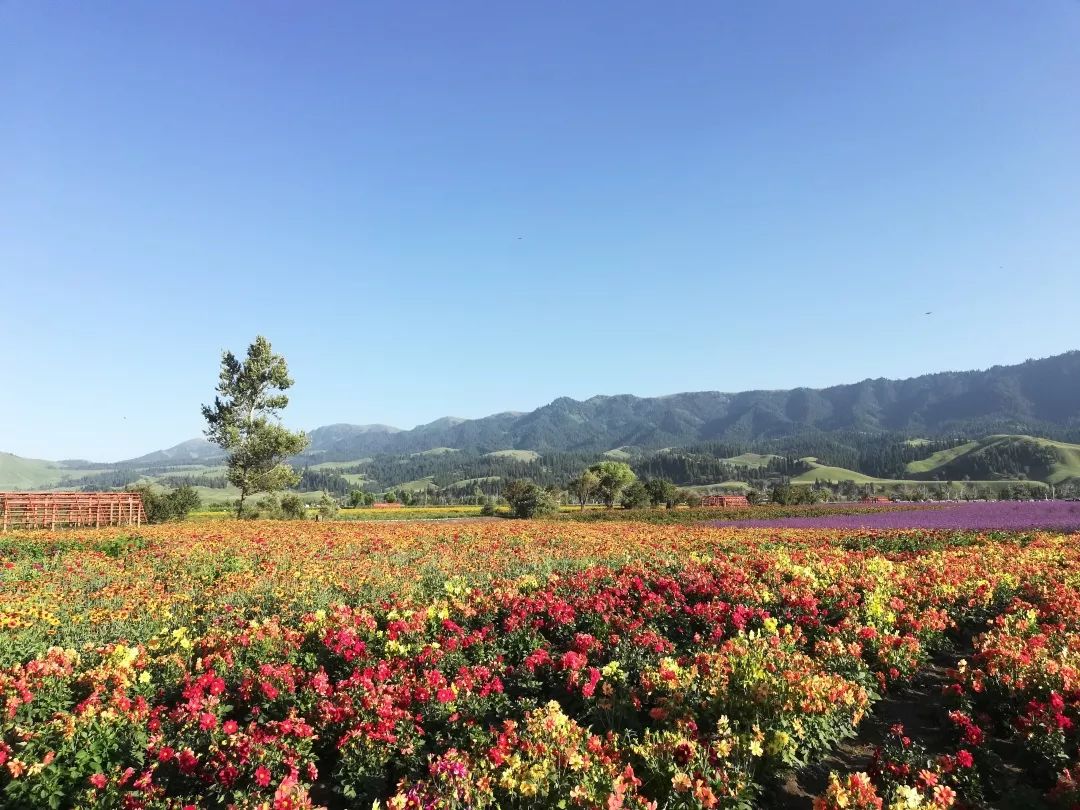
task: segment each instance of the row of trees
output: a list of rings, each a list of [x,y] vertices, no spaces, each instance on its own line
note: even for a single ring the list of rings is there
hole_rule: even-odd
[[[676,487],[671,481],[660,478],[640,480],[628,464],[615,461],[603,461],[590,466],[569,482],[566,492],[582,510],[591,502],[599,502],[613,509],[617,504],[628,509],[665,506],[670,509],[683,502],[693,507],[700,503],[700,497],[694,492]],[[506,486],[503,495],[516,517],[534,517],[557,509],[561,498],[561,491],[555,486],[542,487],[532,481],[516,480]]]
[[[286,463],[309,445],[303,432],[290,432],[280,422],[280,414],[289,401],[285,391],[293,385],[284,357],[273,353],[269,341],[258,335],[242,361],[229,351],[223,353],[214,403],[202,407],[208,438],[227,452],[225,480],[240,490],[236,515],[244,515],[246,498],[257,492],[273,493],[301,484],[347,498],[348,505],[361,506],[374,502],[374,494],[352,486],[340,472],[308,469],[299,474]],[[823,498],[824,486],[792,486],[787,480],[797,469],[797,457],[813,455],[832,465],[862,470],[875,475],[896,477],[906,463],[960,443],[960,438],[918,443],[904,442],[897,437],[854,435],[841,437],[812,434],[785,440],[784,450],[748,474],[746,465],[736,465],[728,460],[746,451],[734,446],[705,446],[674,453],[659,453],[637,464],[647,472],[674,472],[680,480],[694,480],[699,474],[718,481],[736,477],[741,468],[743,479],[757,476],[761,485],[771,483],[770,500],[781,503],[800,503]],[[617,504],[631,508],[693,502],[693,495],[675,486],[668,475],[654,475],[641,480],[629,464],[607,459],[593,464],[569,480],[567,491],[581,508],[594,499],[611,508]],[[472,492],[456,496],[487,501],[511,471],[527,468],[551,478],[564,475],[575,459],[566,455],[545,460],[544,465],[495,457],[477,461],[489,475],[475,476]],[[556,508],[562,494],[556,481],[549,480],[546,486],[519,476],[501,486],[501,494],[517,516],[534,516]],[[1019,468],[1032,459],[1031,447],[1002,449],[990,461],[994,467]],[[436,475],[461,475],[462,469],[449,469],[444,461],[421,456],[415,463],[431,465],[431,487],[421,497],[437,497],[441,487],[433,481]],[[264,504],[266,512],[299,515],[298,497],[291,494]],[[391,462],[384,459],[386,469],[365,467],[365,474],[390,475]],[[415,494],[402,491],[390,496],[409,504]],[[325,493],[323,508],[328,514],[335,499]],[[1035,453],[1037,466],[1050,461]],[[1028,490],[1010,494],[1024,498]],[[764,497],[752,490],[754,500]],[[187,486],[174,491],[192,491]]]

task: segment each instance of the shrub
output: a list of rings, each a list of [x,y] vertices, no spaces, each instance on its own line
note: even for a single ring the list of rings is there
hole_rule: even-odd
[[[338,502],[324,492],[317,506],[319,518],[323,520],[331,520],[337,517],[340,509]]]
[[[677,496],[677,503],[684,503],[691,508],[696,508],[700,506],[701,502],[701,496],[692,490],[679,490]]]
[[[281,498],[280,505],[280,515],[281,519],[293,520],[304,519],[306,516],[306,506],[301,497],[294,493],[288,493]]]
[[[652,498],[645,484],[640,481],[633,481],[622,493],[620,502],[623,508],[631,509],[648,507],[652,505]]]
[[[371,506],[375,501],[375,494],[357,489],[350,491],[348,499],[348,505],[352,508],[361,508]]]
[[[508,483],[504,495],[515,517],[526,519],[551,514],[558,511],[558,504],[554,494],[530,481],[520,480],[515,480]]]
[[[149,484],[130,488],[130,491],[136,492],[141,495],[148,522],[153,524],[171,521],[185,520],[191,511],[198,509],[201,504],[201,500],[197,492],[190,486],[185,485],[166,492],[155,491]]]

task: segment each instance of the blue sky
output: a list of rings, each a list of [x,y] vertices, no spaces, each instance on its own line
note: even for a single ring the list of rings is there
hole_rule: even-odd
[[[221,349],[241,350],[261,332],[286,356],[296,381],[286,422],[305,429],[332,422],[418,424],[446,414],[468,417],[537,407],[558,396],[813,386],[1014,362],[1080,347],[1080,4],[1071,0],[883,3],[619,3],[577,3],[4,3],[0,12],[0,339],[5,354],[0,412],[0,449],[32,457],[112,460],[170,445],[201,432],[199,405],[212,397]]]

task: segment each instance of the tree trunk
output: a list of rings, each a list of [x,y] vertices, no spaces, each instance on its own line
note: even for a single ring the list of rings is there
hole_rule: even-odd
[[[241,492],[237,510],[237,519],[241,519],[243,511],[242,513],[245,498],[246,494],[244,490],[241,490]]]

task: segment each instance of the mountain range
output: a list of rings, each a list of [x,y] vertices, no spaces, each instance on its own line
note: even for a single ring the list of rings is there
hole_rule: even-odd
[[[876,379],[818,389],[761,390],[732,393],[713,391],[681,393],[657,397],[597,396],[581,401],[563,397],[528,413],[504,412],[477,419],[447,417],[407,430],[385,425],[333,424],[309,431],[310,447],[298,461],[305,464],[354,460],[384,454],[406,455],[446,448],[482,453],[513,449],[539,452],[603,453],[625,447],[645,451],[712,442],[748,443],[807,433],[853,431],[929,437],[1024,433],[1067,440],[1080,438],[1080,350],[986,370],[935,373],[902,380]],[[202,439],[192,439],[170,448],[106,466],[79,461],[41,462],[0,453],[0,485],[12,486],[17,475],[5,475],[23,462],[60,471],[93,468],[148,468],[211,464],[221,459],[221,450]]]
[[[706,442],[751,442],[811,431],[889,432],[916,436],[983,435],[994,433],[1031,433],[1055,438],[1080,432],[1080,350],[1053,357],[979,371],[943,372],[903,380],[877,379],[819,389],[764,390],[730,393],[713,391],[682,393],[659,397],[595,396],[581,402],[564,396],[529,413],[505,412],[477,419],[443,418],[407,431],[384,425],[337,424],[313,429],[305,459],[312,461],[346,461],[373,455],[418,453],[441,447],[484,452],[513,448],[541,452],[600,452],[628,446],[647,450]],[[163,462],[182,454],[205,460],[216,457],[216,447],[194,440],[135,461],[146,463],[155,455]]]

